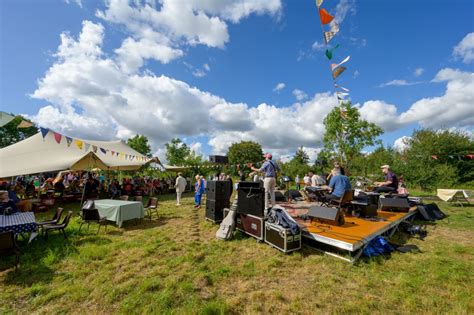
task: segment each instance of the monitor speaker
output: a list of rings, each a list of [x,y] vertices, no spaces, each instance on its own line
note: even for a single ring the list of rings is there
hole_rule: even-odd
[[[342,211],[338,208],[323,207],[317,206],[315,207],[311,207],[309,212],[308,215],[309,217],[317,220],[323,223],[339,226],[344,224],[345,222],[344,216]]]
[[[408,212],[410,207],[407,199],[405,198],[380,198],[379,201],[379,209],[382,211],[405,212]]]

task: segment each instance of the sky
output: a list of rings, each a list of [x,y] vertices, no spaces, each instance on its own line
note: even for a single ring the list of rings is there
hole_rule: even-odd
[[[200,155],[225,154],[230,144],[244,140],[258,141],[265,150],[285,159],[303,145],[313,161],[322,145],[324,116],[338,105],[329,62],[324,53],[325,45],[318,10],[314,0],[161,0],[157,1],[95,0],[2,0],[0,6],[0,110],[25,115],[40,125],[68,136],[92,140],[126,139],[136,134],[145,134],[150,140],[154,154],[164,158],[164,144],[178,136]],[[334,16],[340,30],[329,43],[329,49],[339,44],[332,61],[337,63],[350,56],[346,69],[337,79],[338,84],[350,90],[347,98],[358,107],[363,118],[384,128],[381,138],[385,145],[401,147],[403,138],[420,128],[446,129],[451,128],[472,132],[474,123],[474,0],[384,0],[325,0],[321,7]]]

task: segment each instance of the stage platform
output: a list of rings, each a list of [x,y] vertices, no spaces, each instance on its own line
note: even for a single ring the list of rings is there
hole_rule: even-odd
[[[279,205],[285,208],[289,214],[293,217],[300,227],[302,231],[302,236],[312,241],[316,248],[330,255],[352,262],[357,261],[366,245],[374,238],[381,235],[391,237],[401,222],[411,220],[417,212],[416,207],[411,208],[408,213],[378,211],[378,216],[375,218],[360,218],[353,216],[345,216],[345,224],[341,226],[335,226],[319,222],[315,220],[304,220],[298,217],[307,213],[310,207],[319,205],[318,203],[300,202],[294,203],[280,203]]]

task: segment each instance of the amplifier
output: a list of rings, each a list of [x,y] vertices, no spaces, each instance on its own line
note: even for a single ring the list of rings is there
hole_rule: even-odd
[[[410,207],[407,199],[405,198],[380,198],[379,201],[379,209],[382,211],[405,212],[408,212]]]
[[[315,206],[316,207],[311,207],[308,213],[309,217],[317,220],[323,223],[326,223],[332,225],[338,225],[336,226],[342,225],[346,222],[345,221],[343,213],[340,208],[335,208]]]

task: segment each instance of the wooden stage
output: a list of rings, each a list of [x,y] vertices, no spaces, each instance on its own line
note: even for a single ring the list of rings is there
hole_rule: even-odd
[[[411,208],[408,213],[378,211],[378,216],[375,218],[360,218],[353,216],[345,216],[345,224],[341,226],[335,226],[319,222],[315,220],[304,220],[298,217],[307,213],[310,207],[319,205],[318,203],[302,202],[294,203],[280,203],[279,205],[285,208],[288,214],[290,214],[298,224],[302,231],[302,236],[316,243],[316,249],[325,248],[324,252],[330,255],[349,261],[353,262],[359,258],[366,245],[374,238],[381,235],[392,236],[399,224],[402,222],[413,218],[416,213],[416,207]],[[331,247],[336,250],[339,254],[334,253]],[[341,252],[347,255],[340,255]],[[343,257],[348,255],[349,258]]]

